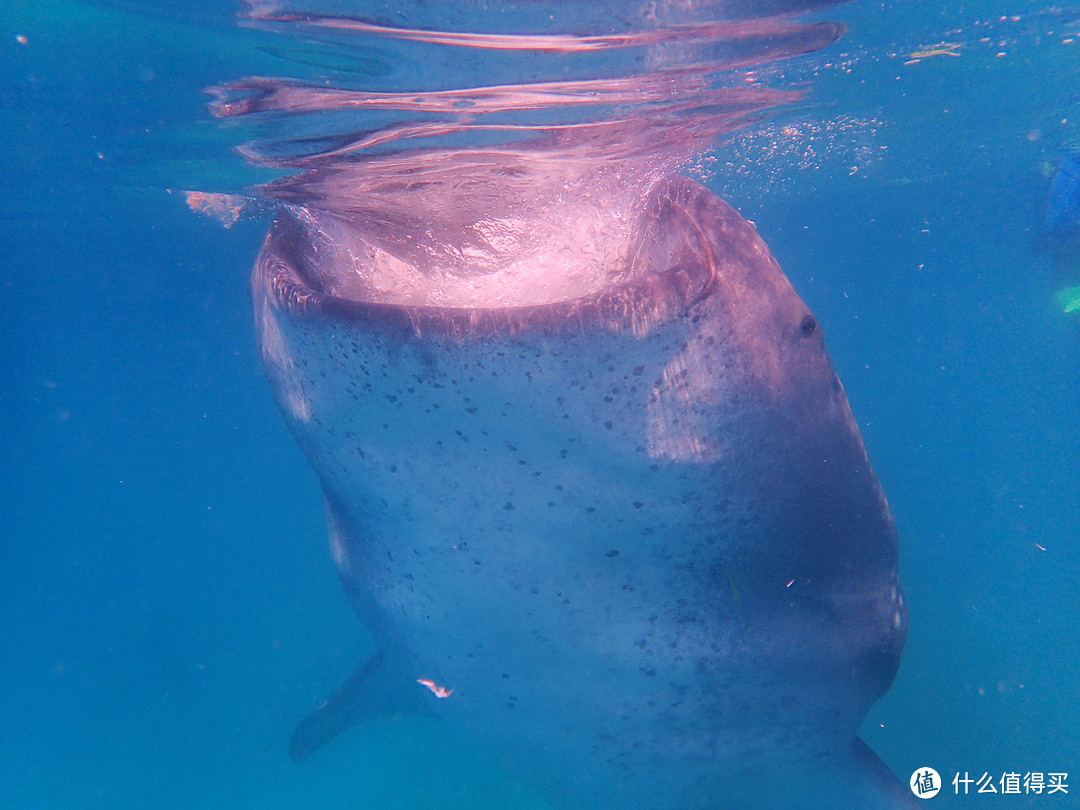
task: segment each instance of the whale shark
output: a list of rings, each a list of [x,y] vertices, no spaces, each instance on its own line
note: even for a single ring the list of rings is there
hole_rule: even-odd
[[[250,285],[261,359],[281,413],[323,486],[331,553],[350,603],[377,642],[378,652],[295,728],[288,750],[303,760],[359,722],[403,714],[433,717],[489,745],[556,807],[697,810],[721,808],[895,808],[915,806],[912,794],[855,734],[871,705],[894,680],[907,630],[894,523],[816,321],[752,225],[705,187],[675,174],[656,181],[593,233],[609,232],[608,242],[579,236],[582,211],[548,209],[560,224],[543,240],[512,240],[512,216],[484,223],[487,246],[515,245],[473,272],[467,252],[446,272],[382,229],[299,202],[281,207],[256,261]]]

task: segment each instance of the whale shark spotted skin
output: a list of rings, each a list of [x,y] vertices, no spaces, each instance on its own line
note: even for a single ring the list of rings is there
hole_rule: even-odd
[[[348,597],[380,646],[377,655],[296,728],[289,752],[301,760],[356,722],[403,712],[439,716],[498,748],[560,808],[891,808],[912,806],[912,796],[856,736],[857,725],[894,679],[907,628],[893,522],[815,321],[752,226],[705,188],[678,176],[658,183],[644,197],[604,285],[563,301],[546,288],[536,298],[503,305],[503,294],[447,294],[448,307],[414,284],[376,296],[365,261],[393,265],[344,221],[300,205],[281,210],[256,263],[251,289],[263,362],[284,417],[320,480],[326,497],[331,550]]]

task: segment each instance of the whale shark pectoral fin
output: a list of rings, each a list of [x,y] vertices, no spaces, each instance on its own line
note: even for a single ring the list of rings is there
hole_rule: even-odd
[[[410,715],[437,718],[437,714],[430,708],[423,689],[412,679],[403,675],[401,668],[389,666],[381,648],[352,676],[316,709],[297,724],[290,738],[288,749],[290,758],[295,761],[304,760],[326,744],[353,726],[369,720]]]
[[[873,807],[881,807],[887,810],[913,810],[921,805],[908,787],[897,778],[889,768],[864,741],[856,737],[852,746],[853,755],[865,782],[869,784],[876,795],[877,803]]]
[[[781,750],[775,759],[770,759],[766,750],[763,759],[748,764],[749,768],[726,782],[723,788],[727,801],[722,807],[741,808],[784,808],[788,810],[914,810],[922,805],[905,783],[899,781],[886,764],[860,739],[854,737],[848,742],[843,742],[834,748],[814,746],[804,750]]]

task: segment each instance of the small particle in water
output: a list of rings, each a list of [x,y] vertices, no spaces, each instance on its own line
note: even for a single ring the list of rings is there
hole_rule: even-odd
[[[1047,551],[1045,547],[1038,543],[1034,543],[1035,547],[1043,551]]]
[[[789,588],[794,584],[795,580],[796,579],[792,579],[786,584],[785,588]]]
[[[452,694],[453,690],[449,690],[429,679],[417,679],[417,683],[422,685],[434,694],[437,698],[442,699],[447,698]]]
[[[912,61],[904,64],[911,64],[922,59],[938,56],[945,56],[957,58],[961,56],[959,52],[961,45],[958,43],[943,42],[937,45],[912,52],[910,56]]]
[[[26,36],[18,33],[15,37],[16,42],[21,45],[28,45],[28,40]]]

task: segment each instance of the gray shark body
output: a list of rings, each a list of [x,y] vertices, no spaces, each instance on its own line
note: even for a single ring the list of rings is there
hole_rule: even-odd
[[[912,796],[855,736],[861,719],[894,678],[906,631],[894,526],[816,323],[751,225],[705,189],[676,177],[650,191],[609,284],[582,297],[533,305],[444,307],[367,301],[351,292],[341,264],[340,221],[299,207],[283,211],[268,236],[251,283],[263,364],[286,420],[321,480],[328,506],[331,548],[347,594],[380,645],[380,653],[296,730],[291,753],[301,759],[360,719],[404,711],[433,714],[464,727],[505,753],[562,808],[676,809],[802,807],[896,808]]]

